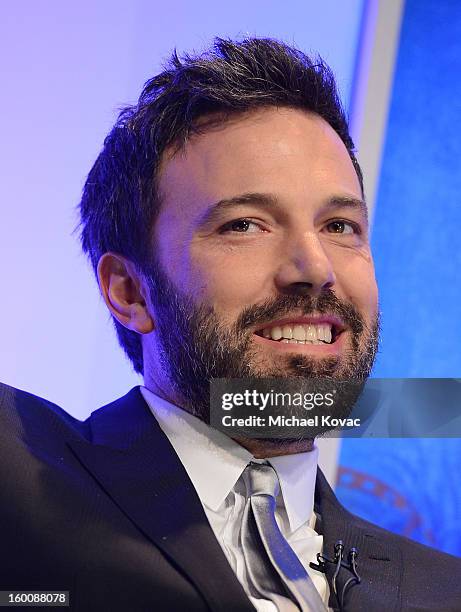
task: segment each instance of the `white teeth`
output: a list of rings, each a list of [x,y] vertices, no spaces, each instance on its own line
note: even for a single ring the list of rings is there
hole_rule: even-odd
[[[281,339],[282,337],[282,328],[277,326],[272,328],[271,327],[270,333],[271,331],[271,338],[276,341]]]
[[[332,339],[332,332],[331,325],[327,324],[321,324],[317,325],[311,324],[297,324],[293,325],[287,324],[282,326],[266,327],[262,332],[263,337],[277,341],[294,341],[289,343],[304,342],[317,344],[322,343],[331,343]]]
[[[292,326],[288,325],[284,325],[282,328],[282,335],[284,338],[291,339],[296,336],[294,335]]]
[[[304,327],[301,325],[295,325],[293,328],[293,336],[296,340],[303,341],[306,339],[306,335]]]
[[[283,339],[279,341],[282,343],[294,344],[303,345],[322,345],[325,343],[319,340],[312,341],[306,340],[287,339]]]
[[[316,326],[312,325],[308,325],[307,327],[306,325],[306,340],[314,341],[317,340],[317,333]]]

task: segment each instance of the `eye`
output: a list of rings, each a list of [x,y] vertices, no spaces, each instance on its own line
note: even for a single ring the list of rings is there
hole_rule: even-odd
[[[354,223],[348,222],[344,220],[335,220],[328,223],[326,227],[330,233],[341,234],[360,234],[361,232],[359,226]]]
[[[256,233],[262,231],[260,226],[256,223],[246,218],[238,219],[225,224],[220,231],[222,233],[230,232],[245,233]]]

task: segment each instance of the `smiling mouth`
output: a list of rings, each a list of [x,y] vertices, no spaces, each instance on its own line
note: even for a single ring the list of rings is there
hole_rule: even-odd
[[[346,328],[341,322],[323,320],[316,322],[309,322],[287,321],[268,324],[263,328],[255,332],[256,335],[266,339],[277,343],[288,344],[315,345],[333,345]]]

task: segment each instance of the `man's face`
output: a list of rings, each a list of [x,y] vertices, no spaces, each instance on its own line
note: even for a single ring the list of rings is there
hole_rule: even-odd
[[[368,237],[368,228],[358,179],[346,148],[334,130],[318,116],[298,110],[270,108],[240,116],[193,137],[182,151],[165,155],[158,178],[162,202],[154,233],[156,268],[151,275],[150,304],[156,329],[144,342],[145,379],[153,379],[167,395],[170,388],[177,400],[190,410],[204,416],[209,377],[278,376],[333,376],[339,378],[364,378],[369,374],[376,350],[378,321],[377,290]]]

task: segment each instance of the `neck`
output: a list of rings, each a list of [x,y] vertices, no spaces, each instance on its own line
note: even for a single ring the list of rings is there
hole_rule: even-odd
[[[285,455],[295,454],[312,451],[314,447],[314,439],[290,440],[269,440],[254,439],[236,436],[232,438],[239,444],[248,450],[255,458],[259,459],[268,458]]]
[[[275,439],[254,439],[245,437],[235,436],[233,439],[252,454],[254,458],[261,459],[285,455],[295,454],[312,451],[314,446],[314,439],[291,440]],[[150,378],[144,377],[144,385],[152,392],[189,413],[203,420],[200,416],[187,409],[181,399],[173,394],[170,389],[166,390],[159,384]]]

